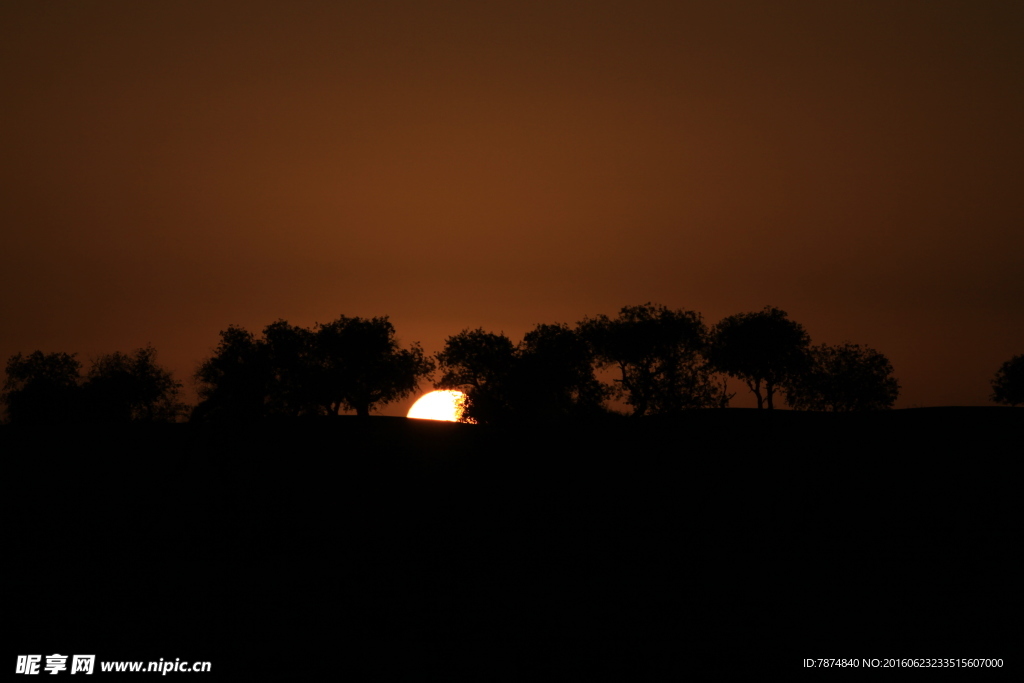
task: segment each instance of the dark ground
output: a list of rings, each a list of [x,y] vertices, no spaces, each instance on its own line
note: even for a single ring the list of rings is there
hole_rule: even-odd
[[[574,679],[615,672],[623,680],[662,680],[695,672],[802,672],[802,658],[999,658],[1018,670],[1021,650],[1021,468],[1024,409],[940,408],[843,415],[738,410],[695,412],[676,419],[504,429],[389,418],[343,418],[229,428],[165,425],[126,429],[0,430],[7,504],[5,609],[9,667],[17,654],[97,654],[97,661],[175,659],[212,661],[204,680],[303,679],[315,673],[358,680],[495,680]]]

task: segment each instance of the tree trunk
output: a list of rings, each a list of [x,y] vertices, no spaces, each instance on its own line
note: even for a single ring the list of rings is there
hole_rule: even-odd
[[[369,417],[369,404],[367,403],[365,404],[360,404],[356,406],[356,412],[357,416],[362,417]]]
[[[757,402],[757,408],[760,410],[764,408],[764,400],[761,391],[761,383],[760,379],[753,381],[747,381],[748,386],[755,395]]]

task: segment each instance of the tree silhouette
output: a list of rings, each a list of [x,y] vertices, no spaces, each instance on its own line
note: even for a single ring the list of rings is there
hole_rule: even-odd
[[[713,370],[706,362],[704,356],[707,346],[707,330],[697,312],[671,309],[648,303],[640,306],[628,306],[621,309],[618,318],[610,319],[604,315],[582,321],[578,327],[579,333],[590,344],[599,367],[616,367],[620,373],[614,393],[625,398],[635,415],[674,413],[685,409],[720,406],[728,400],[721,387],[713,383]]]
[[[371,409],[406,397],[417,390],[420,381],[434,371],[434,362],[425,356],[418,343],[413,343],[409,349],[401,349],[395,338],[395,331],[387,316],[368,319],[341,316],[333,322],[319,325],[315,333],[316,372],[319,376],[317,392],[321,403],[330,413],[336,413],[345,408],[354,409],[359,416],[368,416]]]
[[[892,407],[899,395],[899,384],[892,375],[893,371],[892,365],[886,357],[873,349],[855,344],[846,343],[839,346],[822,345],[813,347],[809,350],[809,363],[803,372],[791,378],[786,388],[787,402],[797,410],[843,411],[858,411],[887,409]]]
[[[444,350],[436,356],[444,374],[435,386],[442,389],[459,389],[466,393],[462,420],[483,423],[518,421],[548,421],[584,417],[603,412],[604,390],[593,374],[592,354],[586,342],[565,324],[538,324],[517,346],[505,335],[476,330],[465,330],[447,340]]]
[[[475,330],[464,330],[446,340],[444,350],[435,355],[443,375],[435,385],[439,389],[457,389],[466,392],[462,420],[484,423],[499,421],[508,416],[511,411],[512,376],[515,363],[515,348],[511,340],[503,334],[488,333],[479,328]]]
[[[283,416],[313,415],[327,413],[319,398],[319,394],[324,390],[324,379],[318,372],[320,363],[318,355],[317,336],[313,331],[279,320],[263,328],[263,338],[257,344],[267,378],[265,410],[268,415]]]
[[[0,398],[7,408],[7,418],[11,423],[28,424],[50,424],[70,421],[76,419],[79,405],[81,363],[75,359],[75,354],[57,353],[44,354],[39,350],[25,356],[19,353],[9,358],[6,367],[6,378],[3,392]]]
[[[565,324],[539,324],[526,334],[517,349],[515,366],[514,401],[540,418],[557,419],[593,416],[604,412],[602,405],[608,392],[594,375],[594,358],[592,349],[583,337]]]
[[[273,380],[273,374],[262,340],[257,340],[254,335],[243,328],[233,325],[220,332],[221,339],[213,356],[202,363],[196,371],[195,376],[201,401],[193,413],[193,420],[256,420],[265,416],[267,400]]]
[[[801,325],[788,319],[785,311],[767,306],[761,312],[737,314],[723,319],[712,329],[710,356],[711,361],[716,368],[745,382],[757,399],[758,408],[774,409],[774,396],[777,390],[805,369],[808,361],[807,354],[809,336]]]
[[[186,406],[178,400],[181,383],[174,380],[171,373],[156,364],[156,349],[146,346],[128,354],[117,352],[99,357],[94,361],[82,388],[86,411],[93,420],[113,422],[142,421],[175,421],[184,411]]]
[[[1024,404],[1024,355],[1018,355],[1003,363],[997,372],[991,383],[993,390],[991,398],[994,402],[1012,406]]]

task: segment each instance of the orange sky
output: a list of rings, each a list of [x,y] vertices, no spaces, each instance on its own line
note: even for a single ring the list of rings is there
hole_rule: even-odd
[[[981,0],[751,2],[747,1],[273,2],[136,2],[50,3],[10,0],[0,3],[0,175],[4,263],[0,275],[0,359],[32,350],[78,352],[81,359],[153,343],[161,361],[186,381],[229,323],[257,330],[280,317],[302,326],[346,316],[390,315],[401,339],[438,351],[446,338],[469,326],[505,332],[517,340],[537,322],[568,322],[648,301],[701,312],[709,325],[730,314],[777,306],[805,325],[815,343],[864,343],[888,355],[904,388],[898,406],[986,404],[997,366],[1024,348],[1024,4]]]

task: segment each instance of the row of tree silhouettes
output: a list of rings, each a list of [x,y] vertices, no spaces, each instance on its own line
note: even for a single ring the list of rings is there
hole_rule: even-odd
[[[188,407],[178,399],[182,384],[174,380],[171,373],[156,364],[156,350],[148,346],[129,354],[117,352],[96,358],[85,377],[81,375],[82,366],[74,354],[34,352],[26,356],[17,353],[7,361],[4,390],[0,398],[5,406],[8,421],[12,423],[52,424],[73,421],[91,422],[176,421],[187,414]]]
[[[465,418],[482,423],[541,416],[580,417],[601,413],[610,398],[626,404],[634,415],[670,414],[697,408],[726,408],[735,394],[728,391],[727,377],[739,379],[753,393],[759,409],[773,409],[780,391],[795,409],[838,411],[871,410],[891,408],[900,391],[890,362],[878,351],[855,344],[811,346],[806,330],[777,308],[729,316],[709,330],[697,312],[647,304],[623,307],[616,318],[601,315],[581,321],[574,329],[566,325],[538,325],[516,346],[504,335],[469,329],[449,339],[437,359],[443,374],[436,387],[463,390],[467,395]],[[606,370],[613,378],[611,383],[599,382],[594,370]]]
[[[900,388],[887,357],[873,349],[853,343],[812,346],[806,330],[776,307],[730,316],[709,328],[698,313],[649,304],[624,307],[614,319],[604,315],[585,319],[573,327],[563,324],[539,324],[518,343],[499,333],[467,329],[447,339],[443,350],[430,358],[417,343],[403,349],[388,318],[342,317],[307,329],[280,320],[265,327],[260,336],[234,325],[221,332],[219,345],[194,374],[201,402],[191,410],[179,400],[182,385],[157,364],[153,347],[98,357],[84,377],[74,354],[37,352],[10,357],[2,398],[9,422],[50,423],[70,419],[113,422],[174,421],[189,415],[195,421],[248,421],[281,416],[328,415],[350,410],[364,417],[378,407],[409,397],[439,372],[434,388],[462,390],[466,395],[463,420],[490,423],[599,417],[611,413],[609,402],[624,404],[634,416],[672,414],[691,409],[727,407],[734,394],[728,391],[728,378],[738,379],[753,393],[759,409],[774,409],[780,393],[793,409],[827,411],[865,411],[891,408]],[[993,380],[993,400],[1010,405],[1024,404],[1024,355],[1005,362]]]

